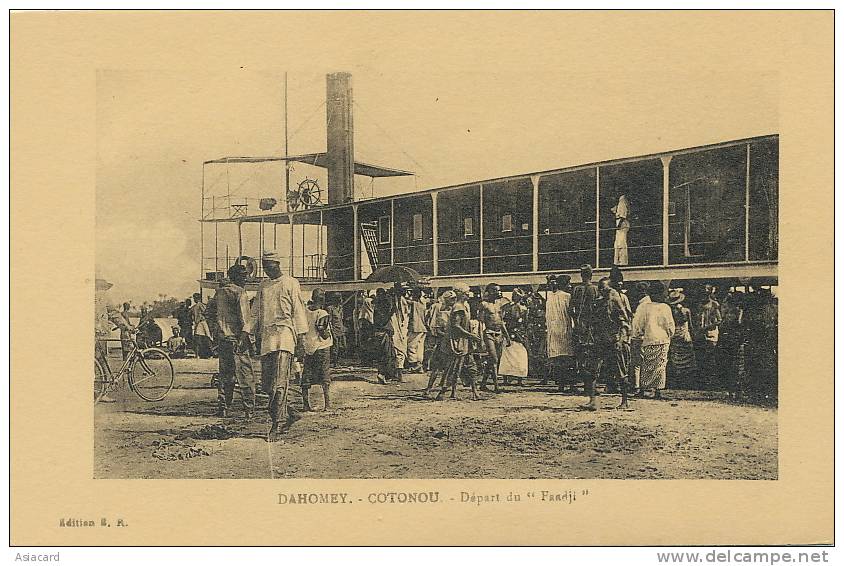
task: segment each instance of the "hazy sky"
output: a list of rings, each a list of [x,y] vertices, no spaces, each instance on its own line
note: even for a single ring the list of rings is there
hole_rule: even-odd
[[[227,155],[280,155],[283,148],[283,73],[289,71],[291,154],[325,150],[325,72],[343,70],[353,73],[357,159],[418,172],[416,180],[375,182],[375,195],[425,188],[777,132],[778,75],[757,51],[764,49],[764,39],[743,25],[707,28],[708,39],[695,39],[705,16],[666,32],[658,19],[607,35],[596,18],[558,18],[552,27],[530,19],[531,28],[519,25],[521,16],[514,14],[512,27],[486,26],[483,18],[446,18],[435,26],[403,24],[402,30],[366,29],[365,20],[357,19],[349,36],[322,35],[323,41],[301,46],[301,53],[278,49],[278,57],[264,57],[258,69],[249,65],[209,70],[186,64],[175,70],[106,69],[97,73],[97,273],[113,282],[112,301],[153,299],[160,293],[185,297],[196,289],[199,273],[199,214],[202,161]],[[279,186],[278,169],[267,168],[250,181],[250,185]],[[318,24],[310,31],[320,37]],[[266,30],[257,30],[257,42]],[[259,188],[265,197],[273,191]]]

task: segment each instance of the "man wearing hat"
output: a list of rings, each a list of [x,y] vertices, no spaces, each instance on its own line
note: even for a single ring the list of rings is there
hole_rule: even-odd
[[[595,365],[594,339],[592,335],[592,318],[593,306],[598,295],[597,286],[592,283],[592,266],[585,263],[580,269],[582,283],[573,289],[571,300],[571,308],[573,323],[573,336],[578,373],[583,377],[584,383],[589,379]]]
[[[670,306],[676,329],[670,339],[667,370],[671,372],[671,377],[673,384],[683,387],[693,386],[697,367],[694,347],[692,341],[691,331],[692,316],[690,311],[684,304],[686,297],[684,293],[677,288],[669,292],[666,303]],[[659,395],[659,389],[656,389],[655,395]]]
[[[280,433],[285,431],[302,416],[293,407],[288,397],[290,390],[290,379],[295,355],[302,351],[303,340],[308,328],[306,308],[302,300],[299,282],[294,278],[281,273],[279,253],[269,249],[262,255],[262,267],[268,278],[260,283],[255,303],[257,315],[255,333],[262,364],[262,388],[269,397],[269,410],[271,425],[268,434],[268,442],[277,441]]]
[[[256,381],[252,361],[252,334],[254,327],[254,320],[245,289],[247,268],[239,263],[228,268],[228,282],[215,292],[216,316],[220,332],[218,390],[218,403],[217,416],[226,417],[232,403],[236,382],[242,399],[246,418],[251,419],[254,413]]]
[[[557,379],[558,391],[563,392],[566,386],[574,387],[570,380],[569,371],[573,364],[574,350],[572,339],[571,296],[568,291],[570,280],[570,276],[566,274],[560,274],[555,277],[549,277],[549,286],[546,304],[547,352],[551,375]]]

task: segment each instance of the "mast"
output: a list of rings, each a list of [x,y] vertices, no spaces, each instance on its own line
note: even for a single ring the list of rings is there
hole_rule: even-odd
[[[284,153],[285,157],[289,157],[288,136],[288,74],[285,70],[284,77]],[[284,187],[285,201],[286,203],[287,193],[289,190],[289,184],[290,174],[289,161],[285,160],[285,183]]]

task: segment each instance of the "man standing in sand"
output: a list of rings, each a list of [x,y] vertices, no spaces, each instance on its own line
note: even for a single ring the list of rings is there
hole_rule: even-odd
[[[619,293],[611,286],[609,278],[605,277],[599,281],[598,296],[593,305],[592,318],[592,333],[595,344],[596,362],[589,374],[589,379],[584,385],[590,402],[582,408],[593,411],[599,408],[597,385],[598,379],[601,375],[605,376],[608,383],[617,383],[622,393],[622,401],[619,408],[628,408],[628,388],[626,383],[630,352],[627,338],[631,324],[629,311]]]
[[[592,283],[593,271],[591,265],[586,264],[581,267],[580,272],[582,283],[575,287],[571,295],[571,310],[573,322],[573,336],[578,373],[583,379],[585,387],[594,378],[593,374],[597,363],[594,337],[592,333],[593,325],[592,316],[594,304],[598,296],[598,287]]]
[[[262,388],[269,397],[269,411],[271,422],[267,440],[271,442],[277,441],[280,433],[288,430],[292,424],[301,418],[288,398],[294,355],[302,351],[303,341],[308,328],[308,322],[298,280],[281,272],[279,254],[274,251],[265,251],[262,257],[262,267],[269,278],[260,284],[255,303],[257,313],[255,333],[261,358],[262,372]],[[284,416],[284,425],[279,424]]]
[[[408,319],[407,360],[407,371],[410,373],[421,373],[423,369],[422,361],[423,363],[425,338],[429,330],[425,323],[425,305],[422,301],[422,290],[418,287],[410,290],[410,299],[408,303],[409,312]]]
[[[480,389],[484,391],[489,391],[486,384],[488,377],[492,378],[494,392],[499,393],[498,378],[498,367],[503,348],[510,345],[510,338],[503,320],[502,309],[509,301],[503,297],[499,284],[491,283],[486,286],[484,299],[479,306],[477,319],[484,325],[483,340],[487,355],[487,363],[484,368]]]
[[[566,274],[560,274],[556,276],[548,276],[548,291],[546,305],[547,350],[549,364],[549,371],[557,383],[558,391],[563,392],[568,388],[573,391],[574,385],[570,369],[574,366],[573,324],[571,314],[571,296],[568,291],[571,277]]]
[[[239,387],[247,420],[252,418],[255,406],[255,379],[252,362],[252,335],[254,321],[245,288],[247,273],[246,267],[240,264],[235,264],[228,269],[228,282],[216,291],[215,297],[217,322],[220,330],[218,396],[217,417],[227,417],[232,403],[236,382]]]
[[[468,301],[469,289],[467,285],[460,283],[453,286],[455,301],[451,309],[446,340],[447,359],[445,371],[446,379],[436,399],[441,401],[446,391],[451,387],[451,399],[456,398],[456,388],[457,380],[465,374],[471,388],[473,400],[479,400],[476,388],[476,382],[480,376],[472,351],[472,341],[480,341],[481,337],[472,333],[470,329],[471,316]]]
[[[211,332],[207,321],[206,314],[207,306],[203,303],[201,293],[193,293],[194,303],[190,311],[193,326],[194,350],[198,357],[205,359],[212,357],[211,344]]]

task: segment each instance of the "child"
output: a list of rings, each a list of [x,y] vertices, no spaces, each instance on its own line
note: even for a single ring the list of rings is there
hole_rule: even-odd
[[[174,326],[171,328],[173,336],[167,340],[167,345],[168,349],[172,357],[181,357],[185,356],[186,344],[184,337],[180,336],[180,326]]]
[[[302,377],[302,389],[305,411],[313,411],[309,399],[309,389],[312,384],[321,384],[323,391],[325,411],[330,408],[330,399],[329,394],[330,380],[331,350],[333,343],[329,313],[324,309],[325,303],[325,292],[320,289],[314,289],[307,313],[308,329],[304,339],[305,356]]]

